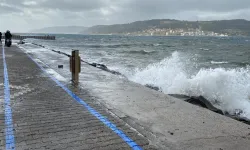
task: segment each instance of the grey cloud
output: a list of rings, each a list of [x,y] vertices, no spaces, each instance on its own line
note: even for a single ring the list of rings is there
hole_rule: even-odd
[[[242,0],[238,1],[234,0],[161,0],[0,0],[0,14],[1,20],[9,20],[10,16],[20,21],[20,29],[22,25],[23,28],[29,30],[35,27],[38,28],[45,26],[64,25],[77,25],[90,26],[98,24],[103,24],[126,23],[138,20],[165,18],[187,20],[202,20],[225,19],[234,19],[238,18],[250,20],[250,0]],[[6,24],[1,23],[0,28],[6,27]],[[2,17],[4,13],[5,17]],[[9,17],[5,16],[9,14]]]
[[[8,6],[0,5],[0,14],[4,14],[15,13],[20,13],[23,12],[19,9],[14,7]]]
[[[18,6],[22,5],[22,3],[26,0],[0,0],[0,4],[5,4],[14,6]]]
[[[86,11],[96,9],[98,9],[102,7],[104,7],[109,4],[105,2],[109,1],[107,0],[7,0],[2,0],[4,3],[17,6],[18,7],[34,9],[34,8],[45,9],[55,9],[65,11],[73,11],[71,12],[80,11]],[[32,5],[27,5],[28,3],[32,4],[32,2],[37,3]],[[1,1],[0,2],[1,4]]]
[[[139,13],[157,14],[162,13],[175,13],[179,12],[195,10],[198,11],[210,11],[221,12],[234,11],[236,10],[250,8],[250,1],[248,0],[243,0],[239,1],[233,0],[183,0],[179,1],[173,0],[131,0],[129,4],[128,2],[126,7]]]
[[[83,11],[97,9],[102,7],[106,5],[105,4],[102,0],[84,0],[73,0],[75,1],[69,0],[46,0],[48,1],[41,2],[39,6],[39,7],[43,7],[51,9],[56,9],[72,11]]]
[[[238,1],[234,0],[183,0],[179,1],[173,0],[0,0],[8,4],[17,6],[22,7],[35,7],[47,9],[55,9],[71,11],[84,11],[100,9],[114,5],[117,7],[131,12],[132,11],[136,13],[146,13],[150,15],[152,14],[169,13],[173,13],[193,10],[202,11],[212,11],[221,12],[234,11],[236,10],[250,8],[250,0],[242,0]],[[37,6],[32,6],[24,5],[24,2],[29,2],[32,1],[37,3]]]

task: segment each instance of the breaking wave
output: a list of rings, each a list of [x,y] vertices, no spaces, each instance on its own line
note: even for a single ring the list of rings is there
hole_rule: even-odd
[[[228,62],[224,61],[221,62],[211,61],[211,64],[228,64]]]
[[[153,44],[149,43],[128,43],[130,44],[125,43],[121,43],[119,44],[87,44],[83,45],[84,47],[91,48],[125,48],[136,47],[140,46],[138,47],[156,47],[160,46],[167,47],[173,47],[175,46],[169,45],[163,45],[159,43],[153,43],[155,44],[151,43]]]
[[[171,57],[165,59],[158,63],[151,64],[144,69],[137,69],[131,74],[127,74],[128,79],[141,84],[146,85],[153,85],[157,87],[160,87],[163,92],[167,94],[181,94],[191,96],[202,96],[209,100],[212,104],[226,112],[232,115],[236,113],[240,110],[243,112],[239,116],[250,119],[250,67],[243,68],[229,69],[222,68],[210,69],[200,69],[197,73],[191,74],[187,73],[187,68],[190,68],[190,63],[184,61],[179,52],[174,52]]]
[[[137,50],[133,50],[131,51],[123,51],[122,53],[136,54],[143,54],[143,55],[147,54],[158,53],[157,51],[149,51],[143,50],[135,51]]]
[[[97,44],[99,45],[95,44],[87,44],[89,45],[84,45],[84,47],[93,48],[115,48],[126,47],[130,47],[135,45],[133,44]]]

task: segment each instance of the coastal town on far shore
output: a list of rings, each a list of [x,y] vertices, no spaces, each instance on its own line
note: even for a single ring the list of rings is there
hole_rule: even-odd
[[[218,33],[211,31],[204,31],[200,29],[193,29],[191,28],[186,30],[184,29],[164,29],[156,28],[153,28],[149,29],[141,31],[128,33],[124,33],[125,35],[129,35],[146,36],[216,36],[225,37],[229,35],[227,33],[221,34],[223,33]]]

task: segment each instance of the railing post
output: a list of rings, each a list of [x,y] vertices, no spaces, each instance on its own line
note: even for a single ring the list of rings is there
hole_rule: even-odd
[[[72,74],[72,81],[77,84],[78,84],[79,80],[79,74],[81,71],[81,60],[79,54],[79,50],[72,50],[72,54],[70,58],[70,70]]]

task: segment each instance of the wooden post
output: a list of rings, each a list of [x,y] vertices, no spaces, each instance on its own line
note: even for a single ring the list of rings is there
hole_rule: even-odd
[[[79,54],[79,50],[72,50],[72,56],[70,58],[70,70],[72,74],[72,81],[77,84],[78,84],[79,80],[79,74],[81,71],[81,60]]]

